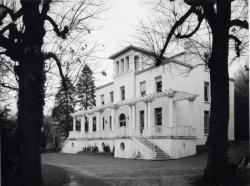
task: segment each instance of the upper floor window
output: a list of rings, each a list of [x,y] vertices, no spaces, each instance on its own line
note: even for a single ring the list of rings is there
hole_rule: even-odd
[[[121,113],[123,114],[120,114],[119,119],[120,127],[125,126],[126,126],[126,118],[125,114]]]
[[[140,82],[140,93],[142,97],[146,95],[146,81],[142,81],[144,82]]]
[[[121,59],[121,65],[120,63],[121,67],[121,72],[119,73],[123,73],[124,71],[124,59]]]
[[[208,134],[209,130],[209,111],[204,111],[204,134]]]
[[[139,56],[135,55],[134,58],[135,71],[137,71],[139,68]]]
[[[155,124],[158,125],[162,125],[162,108],[161,107],[159,108],[155,108]]]
[[[129,69],[129,56],[128,56],[124,59],[126,59],[126,66],[125,71],[128,71]]]
[[[205,102],[209,101],[209,82],[206,82],[205,80],[204,85],[204,101],[207,101]]]
[[[125,86],[121,86],[123,87],[120,87],[121,95],[121,100],[125,100]]]
[[[163,77],[159,76],[155,78],[155,80],[156,92],[162,92],[162,78]]]
[[[111,92],[110,93],[110,102],[113,103],[114,99],[114,95],[113,91]]]
[[[116,75],[117,74],[119,74],[119,62],[118,60],[115,64]]]
[[[102,94],[101,97],[101,105],[104,105],[104,94]]]

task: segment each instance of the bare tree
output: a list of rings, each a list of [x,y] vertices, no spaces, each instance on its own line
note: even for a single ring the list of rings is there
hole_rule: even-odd
[[[244,55],[248,48],[248,39],[246,39],[248,27],[247,16],[248,16],[247,1],[211,0],[184,0],[184,3],[179,1],[158,1],[156,8],[161,14],[153,23],[158,25],[157,27],[150,26],[142,29],[146,34],[145,45],[151,47],[157,55],[155,55],[156,66],[161,65],[164,57],[168,52],[169,44],[171,50],[171,44],[181,42],[180,39],[188,40],[189,45],[193,49],[193,53],[198,55],[203,60],[210,70],[211,94],[211,107],[209,127],[209,133],[207,141],[208,149],[208,154],[207,165],[204,174],[204,180],[207,180],[210,185],[216,185],[221,184],[228,185],[232,179],[232,170],[228,160],[228,156],[227,152],[229,147],[228,138],[229,104],[229,83],[228,64],[237,57]],[[232,46],[236,55],[228,52]],[[161,38],[156,41],[155,38]]]
[[[48,48],[46,52],[44,48],[47,41],[46,34],[53,30],[56,36],[62,39],[69,37],[76,37],[73,31],[77,30],[81,32],[86,29],[89,33],[88,24],[83,27],[82,22],[92,17],[97,13],[96,9],[103,10],[103,2],[96,2],[92,0],[76,1],[76,4],[65,1],[52,2],[52,0],[33,0],[7,1],[1,0],[0,5],[0,50],[1,54],[7,57],[12,63],[13,68],[12,70],[17,78],[18,82],[18,132],[17,137],[19,142],[18,147],[19,154],[18,161],[18,173],[17,184],[24,186],[37,186],[42,185],[40,148],[41,136],[41,129],[43,122],[43,110],[45,94],[45,83],[46,79],[45,70],[45,60],[54,59],[58,68],[60,76],[64,79],[62,64],[60,59],[55,52]],[[65,9],[66,14],[61,15],[59,11],[57,16],[53,16],[52,13],[57,13],[53,7],[58,3],[64,4],[67,9]],[[2,63],[6,64],[5,61],[1,61],[1,67]]]

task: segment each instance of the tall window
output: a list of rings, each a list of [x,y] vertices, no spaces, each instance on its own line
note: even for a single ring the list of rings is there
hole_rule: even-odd
[[[208,134],[209,130],[209,111],[204,111],[204,134]]]
[[[209,82],[204,82],[204,101],[209,101]]]
[[[128,71],[129,69],[129,56],[128,56],[124,59],[126,59],[126,70],[124,71]]]
[[[88,119],[89,118],[85,117],[85,131],[88,131],[89,123],[88,125],[89,121],[88,123]]]
[[[140,82],[140,93],[142,97],[146,95],[146,81],[142,81],[144,82]]]
[[[162,78],[163,77],[159,76],[155,78],[156,92],[162,92]]]
[[[118,61],[115,63],[116,67],[116,73],[118,76],[119,72],[119,61]]]
[[[144,128],[144,111],[142,111],[144,110],[140,111],[140,133],[142,133]]]
[[[120,127],[126,126],[126,116],[122,113],[121,115],[120,113],[119,119]]]
[[[76,120],[76,131],[81,131],[81,121],[80,117],[77,117]]]
[[[123,73],[124,71],[124,59],[121,59],[121,72],[119,73]]]
[[[101,105],[104,105],[104,94],[102,94],[101,97]]]
[[[121,86],[123,87],[120,87],[121,95],[121,100],[125,100],[125,86]]]
[[[155,123],[157,126],[162,125],[162,108],[155,108]]]
[[[110,92],[110,101],[112,104],[114,100],[114,96],[113,92],[114,91]]]
[[[112,116],[109,116],[109,119],[110,129],[112,129]]]
[[[105,118],[104,117],[102,118],[103,130],[105,129]]]
[[[93,117],[93,131],[96,131],[96,117]]]
[[[135,71],[137,71],[139,68],[139,56],[135,55],[134,58]]]

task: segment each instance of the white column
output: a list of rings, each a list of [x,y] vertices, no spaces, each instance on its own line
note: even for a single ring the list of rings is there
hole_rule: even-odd
[[[173,127],[174,123],[173,125],[173,97],[169,97],[168,102],[168,125],[169,127]]]
[[[188,99],[189,103],[189,125],[192,126],[193,124],[193,104],[194,98],[190,98]]]
[[[85,118],[84,114],[81,118],[81,131],[84,132],[85,132]]]
[[[93,115],[92,113],[89,117],[89,132],[92,133],[93,131]]]
[[[151,109],[152,101],[151,100],[147,102],[149,103],[147,104],[148,108],[147,109],[148,113],[147,117],[148,116],[147,118],[148,122],[147,120],[148,124],[148,135],[151,136],[152,126],[152,109],[151,111],[152,107]]]
[[[129,110],[129,120],[128,124],[129,128],[129,135],[132,136],[133,134],[132,135],[133,130],[132,123],[132,105],[130,105],[128,106]]]
[[[96,127],[97,137],[99,137],[100,124],[101,120],[101,116],[99,115],[101,115],[99,110],[96,114]]]
[[[131,118],[132,122],[132,130],[135,131],[136,131],[136,112],[135,105],[132,105],[132,120]]]
[[[112,121],[111,130],[114,131],[115,129],[115,123],[116,109],[114,108],[111,109],[111,115],[112,119],[111,123]]]
[[[73,117],[73,129],[71,130],[76,131],[76,119],[77,118]]]
[[[144,120],[144,129],[143,134],[144,132],[148,133],[148,103],[146,102],[144,102],[145,106],[144,109],[145,107]]]

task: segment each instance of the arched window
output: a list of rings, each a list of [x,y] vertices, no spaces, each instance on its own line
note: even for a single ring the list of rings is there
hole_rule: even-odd
[[[81,131],[81,121],[80,117],[77,117],[76,120],[76,131]]]
[[[125,126],[126,126],[126,117],[122,112],[122,115],[121,113],[119,117],[120,127]]]

